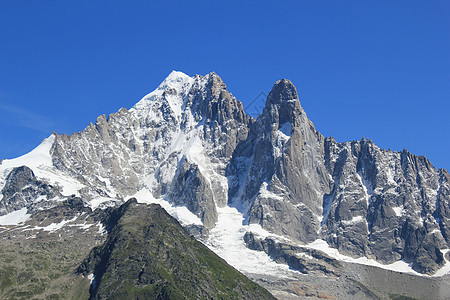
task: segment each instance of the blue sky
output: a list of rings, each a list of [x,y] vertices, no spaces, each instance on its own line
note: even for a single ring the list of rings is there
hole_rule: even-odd
[[[214,71],[222,77],[231,92],[246,105],[262,94],[267,94],[277,79],[289,78],[298,89],[302,105],[319,131],[340,141],[357,140],[367,136],[381,147],[400,151],[404,148],[415,154],[427,156],[436,167],[450,168],[450,1],[233,1],[70,1],[0,0],[0,159],[17,157],[31,150],[53,131],[69,134],[83,129],[99,115],[112,113],[123,107],[129,108],[143,96],[154,89],[174,69],[192,75]]]

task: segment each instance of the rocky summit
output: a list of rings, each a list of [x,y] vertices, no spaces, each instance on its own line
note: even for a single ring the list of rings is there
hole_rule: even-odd
[[[437,169],[423,156],[381,149],[370,140],[339,142],[318,132],[302,108],[296,88],[289,80],[283,79],[276,82],[268,96],[263,111],[256,119],[246,114],[241,103],[228,90],[221,78],[215,73],[193,77],[174,71],[157,88],[129,109],[123,108],[107,117],[103,115],[80,132],[69,135],[54,133],[31,152],[19,158],[2,161],[0,165],[0,224],[4,238],[17,239],[10,232],[17,232],[19,248],[40,237],[43,227],[62,234],[81,222],[79,215],[53,219],[51,213],[45,227],[36,218],[71,199],[77,199],[88,215],[97,216],[91,223],[98,227],[100,214],[105,221],[112,210],[134,197],[140,203],[157,203],[194,236],[231,265],[268,289],[277,297],[356,298],[425,297],[445,298],[449,290],[450,254],[450,174],[444,169]],[[131,272],[136,261],[116,259],[133,245],[143,249],[154,242],[167,247],[157,237],[136,227],[125,234],[120,226],[101,235],[99,231],[89,231],[93,238],[106,243],[96,248],[86,247],[73,262],[81,263],[80,256],[86,255],[81,273],[74,273],[76,278],[100,271],[91,285],[91,297],[110,297],[114,286],[124,292],[134,291],[129,281],[118,282],[105,279],[139,275]],[[161,270],[155,273],[144,267],[144,282],[167,282],[165,291],[178,295],[171,279],[187,277],[160,253],[142,252],[135,257],[160,266]],[[200,287],[191,293],[214,298],[221,290]],[[131,212],[150,222],[139,210],[130,208],[125,219],[132,218]],[[380,282],[380,271],[400,281]],[[176,259],[185,260],[195,257],[186,249]],[[195,280],[201,280],[200,261],[193,259],[199,267]],[[357,274],[369,274],[363,278]],[[158,290],[152,288],[144,293]]]

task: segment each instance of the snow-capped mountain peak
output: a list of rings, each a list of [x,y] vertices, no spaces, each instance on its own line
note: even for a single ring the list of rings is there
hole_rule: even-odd
[[[137,110],[142,110],[151,109],[152,102],[158,101],[167,101],[171,109],[177,117],[180,117],[182,111],[183,103],[186,93],[190,90],[195,79],[181,72],[177,71],[172,71],[164,81],[159,85],[157,89],[143,97],[138,103],[136,103],[130,111]]]
[[[301,106],[295,86],[288,80],[277,81],[268,96],[263,113],[255,120],[246,115],[241,102],[235,99],[216,73],[192,77],[174,70],[154,91],[144,97],[129,110],[122,109],[108,117],[100,116],[94,125],[71,135],[53,135],[27,157],[39,156],[38,163],[24,159],[5,161],[0,166],[0,181],[3,186],[0,203],[0,215],[24,208],[31,209],[73,194],[80,196],[85,204],[95,208],[118,204],[133,196],[141,202],[158,202],[185,225],[197,228],[197,233],[214,232],[213,237],[223,242],[232,233],[216,229],[218,223],[221,227],[230,220],[243,220],[235,229],[233,241],[239,244],[250,225],[257,225],[267,232],[295,243],[312,243],[321,238],[347,256],[365,257],[389,264],[403,259],[419,272],[432,274],[448,263],[444,256],[450,245],[450,177],[446,171],[437,171],[426,159],[409,154],[382,150],[367,140],[339,143],[318,133]],[[32,182],[36,187],[27,190],[27,185],[14,184],[15,177]],[[16,161],[28,165],[33,172],[25,168],[18,170]]]

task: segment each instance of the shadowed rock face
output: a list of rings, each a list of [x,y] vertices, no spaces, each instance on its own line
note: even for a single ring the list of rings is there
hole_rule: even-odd
[[[112,213],[108,226],[110,232],[106,241],[103,245],[94,249],[87,260],[82,264],[79,271],[85,275],[93,273],[95,277],[91,290],[91,299],[217,299],[274,299],[271,294],[241,274],[186,232],[175,219],[170,216],[158,205],[137,204],[136,200],[130,200]]]

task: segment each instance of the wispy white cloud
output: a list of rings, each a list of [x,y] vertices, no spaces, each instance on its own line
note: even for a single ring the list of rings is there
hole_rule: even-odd
[[[9,120],[13,120],[14,124],[10,124],[13,126],[17,126],[26,128],[34,130],[40,132],[44,133],[48,133],[51,131],[55,124],[53,121],[46,117],[36,113],[32,112],[20,107],[9,104],[4,103],[0,101],[0,113],[3,112],[7,116]]]

